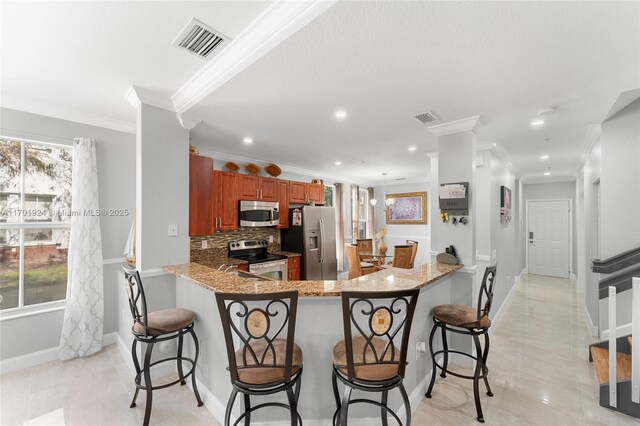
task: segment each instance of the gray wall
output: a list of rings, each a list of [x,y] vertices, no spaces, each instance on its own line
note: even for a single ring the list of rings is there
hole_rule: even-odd
[[[98,168],[98,176],[101,208],[117,208],[129,209],[132,215],[135,205],[135,135],[107,129],[4,108],[1,108],[1,135],[8,137],[16,137],[70,145],[74,137],[90,137],[96,139]],[[0,339],[3,343],[0,347],[0,361],[26,354],[58,346],[63,317],[63,310],[12,319],[6,319],[0,322]],[[102,248],[104,259],[114,259],[121,258],[133,217],[101,217]],[[115,332],[118,327],[118,295],[120,288],[117,283],[118,264],[106,264],[104,268],[104,333]]]
[[[514,277],[520,274],[523,268],[517,257],[517,252],[514,248],[514,242],[516,238],[519,218],[515,209],[516,191],[516,183],[515,176],[502,161],[496,155],[492,153],[491,160],[490,201],[491,199],[490,219],[491,250],[495,252],[498,265],[494,295],[494,314],[504,302],[514,283]],[[503,224],[500,217],[501,185],[511,189],[512,201],[512,221]],[[483,226],[479,222],[477,226]]]
[[[387,234],[385,237],[385,242],[389,248],[388,253],[393,255],[393,246],[406,244],[406,240],[409,239],[418,241],[418,251],[416,255],[416,262],[425,263],[430,261],[431,239],[431,225],[432,221],[430,205],[433,201],[429,182],[419,182],[415,183],[411,183],[374,187],[374,193],[379,203],[375,207],[375,220],[376,224],[375,228],[376,232],[386,223],[386,219],[384,203],[384,194],[422,192],[427,192],[427,224],[423,225],[405,225],[401,224],[393,225],[387,225]]]
[[[577,211],[575,199],[576,195],[576,184],[574,180],[567,182],[560,182],[537,184],[527,184],[523,185],[523,193],[525,204],[523,211],[524,224],[526,225],[526,200],[555,199],[570,199],[571,206],[572,226],[570,238],[572,242],[571,262],[570,262],[572,273],[577,272],[577,252],[578,246],[576,238],[577,234]]]

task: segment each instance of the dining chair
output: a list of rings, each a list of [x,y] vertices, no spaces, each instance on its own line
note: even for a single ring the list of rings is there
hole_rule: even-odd
[[[358,253],[361,258],[361,262],[365,263],[374,264],[378,264],[378,259],[376,259],[370,255],[363,255],[363,253],[373,253],[374,249],[373,240],[371,239],[356,239],[356,244],[358,248]],[[369,265],[363,265],[366,267]]]
[[[413,240],[406,240],[406,244],[408,245],[412,245],[412,249],[413,248],[411,257],[410,262],[410,268],[413,268],[415,265],[415,260],[418,248],[418,242]]]
[[[411,260],[413,255],[414,245],[394,245],[394,251],[392,265],[394,267],[406,269],[412,269],[412,264]]]
[[[370,263],[364,262],[363,263],[358,252],[358,248],[356,244],[351,244],[347,243],[345,246],[345,250],[349,264],[349,279],[356,278],[360,276],[372,273],[377,271],[381,269]]]

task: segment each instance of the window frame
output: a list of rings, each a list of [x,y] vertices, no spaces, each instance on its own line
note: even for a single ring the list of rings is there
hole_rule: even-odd
[[[0,321],[13,319],[60,310],[66,306],[66,302],[68,295],[68,286],[66,289],[66,296],[62,299],[26,305],[24,304],[25,266],[24,264],[25,260],[25,229],[38,229],[42,228],[59,229],[71,229],[71,215],[68,221],[62,222],[24,221],[25,216],[21,215],[19,222],[4,222],[0,221],[0,231],[15,229],[19,230],[19,262],[18,275],[19,279],[18,286],[18,306],[4,309],[0,309]],[[73,144],[65,144],[10,136],[0,135],[0,139],[15,141],[21,143],[20,162],[20,209],[24,211],[26,202],[25,185],[26,176],[25,172],[26,164],[26,144],[36,145],[61,149],[70,149],[73,153]]]

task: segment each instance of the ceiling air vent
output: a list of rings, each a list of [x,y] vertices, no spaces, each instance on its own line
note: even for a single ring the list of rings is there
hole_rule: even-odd
[[[208,59],[214,56],[210,54],[215,51],[220,51],[222,46],[228,43],[230,39],[222,34],[212,29],[196,19],[194,17],[186,26],[174,41],[173,45],[186,50],[202,58]]]
[[[433,111],[429,111],[415,116],[416,120],[417,119],[424,124],[429,124],[440,119]]]

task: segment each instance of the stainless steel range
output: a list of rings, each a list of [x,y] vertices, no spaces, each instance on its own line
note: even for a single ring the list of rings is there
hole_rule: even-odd
[[[249,265],[249,272],[258,275],[277,280],[286,280],[288,271],[288,261],[286,256],[268,253],[268,242],[265,240],[242,240],[229,243],[229,257],[248,261]]]

